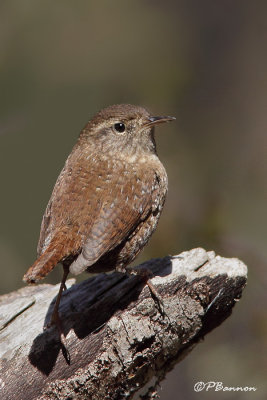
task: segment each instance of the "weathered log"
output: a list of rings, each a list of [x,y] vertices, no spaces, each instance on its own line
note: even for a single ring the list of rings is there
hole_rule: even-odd
[[[66,350],[61,346],[56,328],[42,329],[48,323],[58,287],[46,284],[23,288],[0,298],[0,396],[2,400],[37,399],[122,399],[139,398],[143,390],[146,399],[152,398],[156,385],[175,364],[187,355],[204,335],[223,322],[231,313],[233,306],[240,297],[246,283],[247,267],[237,259],[226,259],[199,248],[181,254],[177,256],[151,260],[142,265],[152,270],[155,276],[152,281],[163,301],[163,307],[152,295],[149,289],[138,276],[127,276],[117,273],[97,275],[81,283],[73,285],[74,281],[69,279],[67,286],[72,286],[63,293],[60,308],[70,359]]]

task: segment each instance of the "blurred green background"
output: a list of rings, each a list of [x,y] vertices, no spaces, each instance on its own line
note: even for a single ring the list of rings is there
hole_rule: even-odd
[[[228,320],[217,329],[168,375],[159,392],[162,400],[185,399],[213,399],[215,395],[222,399],[267,399],[266,367],[267,336],[266,301],[267,151],[267,49],[267,2],[235,1],[159,0],[79,1],[2,0],[0,4],[0,78],[1,82],[0,113],[1,222],[0,227],[1,274],[0,289],[2,294],[22,287],[22,275],[35,259],[41,219],[56,179],[81,129],[93,114],[106,105],[124,102],[146,106],[155,114],[167,114],[177,116],[176,122],[157,129],[158,152],[169,174],[169,195],[159,226],[150,243],[137,261],[179,252],[199,246],[214,250],[221,255],[241,258],[249,266],[249,281],[243,297]],[[193,386],[200,381],[220,381],[226,386],[254,386],[259,389],[254,393],[195,393]],[[58,267],[45,282],[58,282],[62,273]]]

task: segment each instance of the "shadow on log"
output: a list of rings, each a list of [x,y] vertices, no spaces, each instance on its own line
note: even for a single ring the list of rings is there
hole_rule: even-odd
[[[0,392],[2,400],[39,399],[117,399],[144,398],[149,399],[160,381],[164,378],[167,372],[188,353],[204,335],[220,324],[231,314],[233,306],[241,296],[247,277],[247,267],[237,259],[226,259],[199,248],[181,254],[177,256],[151,260],[141,266],[151,268],[155,276],[152,281],[163,301],[164,311],[152,297],[149,288],[136,276],[127,276],[116,273],[98,275],[79,284],[73,285],[73,280],[67,281],[68,290],[64,292],[60,306],[60,310],[71,359],[69,365],[59,342],[57,330],[53,327],[43,330],[49,320],[59,285],[41,285],[23,288],[15,292],[0,297]]]

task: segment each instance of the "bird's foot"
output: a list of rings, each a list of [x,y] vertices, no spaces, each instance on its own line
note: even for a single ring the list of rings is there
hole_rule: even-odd
[[[46,330],[53,326],[55,326],[59,335],[60,342],[63,355],[67,363],[70,364],[70,354],[67,347],[67,343],[65,334],[62,326],[62,322],[60,318],[59,314],[57,310],[54,310],[50,320],[48,324],[45,326],[44,330]]]
[[[165,316],[164,305],[163,301],[158,291],[152,282],[151,279],[153,276],[153,272],[148,268],[139,268],[131,267],[126,269],[127,273],[139,276],[144,280],[149,289],[151,293],[152,297],[157,305],[159,311],[162,316]]]

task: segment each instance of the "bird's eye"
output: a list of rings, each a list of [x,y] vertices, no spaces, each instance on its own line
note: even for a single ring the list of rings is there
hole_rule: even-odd
[[[114,125],[114,129],[119,133],[123,133],[125,130],[125,124],[121,123],[115,123]]]

